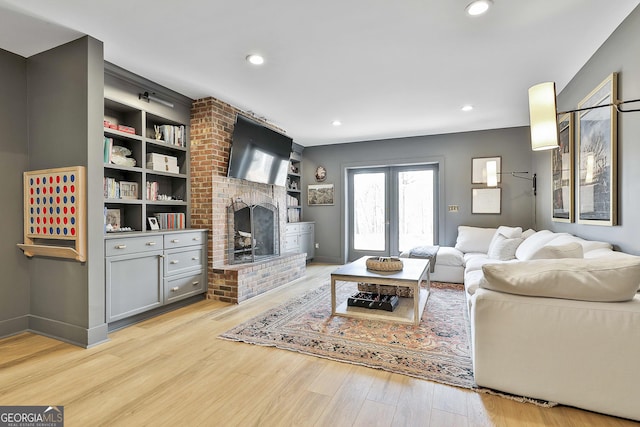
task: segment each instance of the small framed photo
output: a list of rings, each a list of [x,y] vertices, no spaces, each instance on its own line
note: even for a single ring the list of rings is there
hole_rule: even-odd
[[[138,183],[132,182],[120,181],[119,186],[120,184],[120,199],[138,199]]]
[[[472,189],[472,214],[501,214],[501,190],[500,186],[495,188],[476,188]]]
[[[109,227],[111,231],[116,231],[120,229],[121,225],[121,213],[120,209],[106,209],[105,226],[111,226]]]
[[[160,229],[157,218],[155,217],[148,217],[148,222],[151,230],[158,230]]]
[[[317,184],[315,185],[308,185],[308,206],[321,206],[334,205],[334,184]]]
[[[472,158],[472,184],[487,184],[488,171],[489,167],[488,166],[490,163],[493,168],[493,172],[497,175],[497,182],[500,183],[501,181],[501,156],[497,156],[493,157],[486,157]]]

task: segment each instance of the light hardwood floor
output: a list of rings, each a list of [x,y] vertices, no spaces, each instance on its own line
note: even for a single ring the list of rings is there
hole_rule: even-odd
[[[220,340],[217,335],[280,302],[327,281],[336,266],[312,264],[307,268],[307,277],[239,305],[230,305],[213,301],[203,301],[110,334],[110,341],[90,349],[84,349],[31,333],[25,333],[0,340],[0,405],[64,405],[66,426],[289,426],[637,426],[638,423],[562,406],[546,408],[354,365],[336,362],[288,351]]]

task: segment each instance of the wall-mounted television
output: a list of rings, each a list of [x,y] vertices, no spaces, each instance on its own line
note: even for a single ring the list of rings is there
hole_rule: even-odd
[[[293,142],[291,138],[264,126],[257,122],[243,116],[237,115],[232,137],[232,143],[227,177],[243,179],[254,182],[285,186],[290,156]]]

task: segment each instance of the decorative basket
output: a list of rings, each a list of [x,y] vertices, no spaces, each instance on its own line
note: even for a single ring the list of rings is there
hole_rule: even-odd
[[[366,267],[371,270],[380,271],[399,271],[403,269],[403,262],[399,258],[395,257],[371,257],[366,260]]]

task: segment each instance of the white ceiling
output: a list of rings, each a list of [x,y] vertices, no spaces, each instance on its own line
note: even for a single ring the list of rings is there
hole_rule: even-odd
[[[262,117],[287,132],[299,144],[307,146],[396,137],[437,134],[528,125],[527,88],[534,84],[554,79],[560,91],[631,11],[639,4],[640,0],[496,0],[486,16],[470,17],[463,11],[469,0],[326,0],[313,2],[302,0],[55,0],[0,0],[0,48],[27,57],[87,34],[104,42],[104,59],[195,99],[212,96]],[[251,66],[245,60],[247,53],[263,54],[267,60],[262,67]],[[475,110],[465,113],[460,110],[464,104],[472,104]],[[340,119],[342,126],[332,127],[333,119]]]

